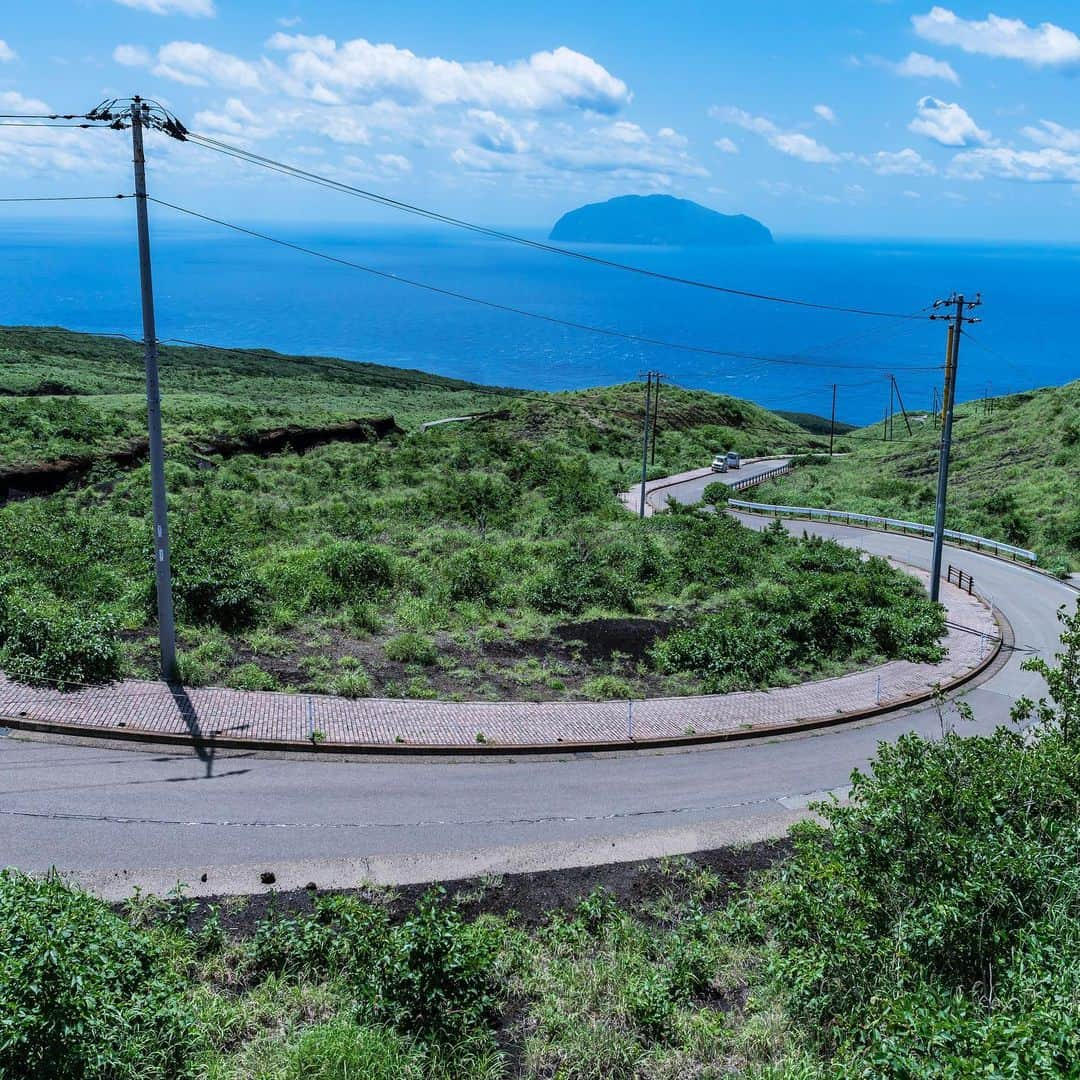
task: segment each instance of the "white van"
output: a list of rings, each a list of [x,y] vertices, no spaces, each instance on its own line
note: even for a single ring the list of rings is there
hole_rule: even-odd
[[[741,456],[734,452],[728,452],[725,457],[727,468],[732,469],[739,469],[741,466]]]
[[[727,457],[723,454],[719,454],[712,459],[711,468],[713,472],[724,473],[728,471]]]

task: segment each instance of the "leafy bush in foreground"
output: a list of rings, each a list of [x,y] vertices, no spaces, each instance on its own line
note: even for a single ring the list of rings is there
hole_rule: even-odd
[[[962,738],[950,732],[939,743],[908,734],[893,745],[881,744],[869,774],[855,773],[850,804],[819,807],[828,827],[807,823],[795,827],[795,855],[762,896],[754,913],[760,932],[774,942],[772,969],[777,989],[828,1050],[836,1049],[840,1076],[911,1077],[985,1076],[1050,1077],[1073,1076],[1080,1054],[1080,740],[1065,733],[1049,706],[1034,739],[1004,727],[988,736]],[[1077,645],[1074,639],[1061,670],[1072,672],[1068,693],[1077,692]]]
[[[62,690],[79,683],[107,682],[120,677],[122,662],[115,620],[106,612],[90,611],[59,600],[39,590],[6,589],[0,579],[0,667],[13,678],[56,685]]]
[[[190,1021],[184,1011],[182,981],[170,971],[162,953],[148,934],[134,928],[93,897],[69,889],[57,878],[36,879],[7,869],[0,873],[0,1077],[13,1079],[73,1077],[82,1080],[162,1080],[186,1075],[194,1038]]]

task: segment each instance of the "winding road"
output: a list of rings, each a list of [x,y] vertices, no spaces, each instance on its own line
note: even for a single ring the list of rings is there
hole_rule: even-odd
[[[922,706],[871,722],[799,735],[674,752],[627,752],[540,758],[447,761],[335,760],[167,751],[9,736],[0,740],[0,863],[40,872],[54,865],[105,897],[127,896],[136,884],[162,893],[183,880],[195,895],[259,890],[261,875],[273,874],[273,888],[348,886],[362,881],[405,882],[653,857],[778,835],[805,812],[807,801],[826,792],[843,792],[853,768],[867,765],[878,742],[911,730],[934,736],[942,724],[936,710]],[[971,573],[981,594],[991,597],[1011,628],[1011,639],[996,663],[965,696],[977,718],[963,730],[982,732],[1006,721],[1015,697],[1043,693],[1040,679],[1020,669],[1028,655],[1052,656],[1058,645],[1057,608],[1076,601],[1077,589],[1031,570],[973,552],[949,549],[948,561]],[[927,540],[798,520],[787,526],[927,568],[931,557]],[[697,502],[706,476],[665,488],[663,495]],[[763,527],[768,520],[744,518],[750,527]]]

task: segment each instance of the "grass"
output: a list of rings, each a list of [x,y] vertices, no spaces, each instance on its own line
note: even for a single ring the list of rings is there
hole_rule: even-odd
[[[957,407],[950,474],[947,526],[1036,551],[1045,567],[1063,572],[1080,568],[1080,381],[1065,385],[992,399],[990,411],[979,401]],[[940,431],[923,415],[914,419],[914,434],[909,438],[898,423],[896,441],[881,442],[881,425],[855,433],[836,444],[846,457],[809,464],[756,490],[754,501],[837,509],[898,517],[931,525],[933,521]]]
[[[163,352],[165,423],[175,599],[180,629],[181,675],[190,684],[451,699],[632,697],[777,684],[891,657],[931,658],[939,620],[902,575],[827,546],[750,532],[714,516],[678,512],[639,523],[615,499],[638,471],[641,387],[631,384],[563,394],[512,395],[396,369],[260,353],[176,349]],[[97,466],[79,483],[56,494],[0,506],[0,667],[22,678],[76,683],[155,672],[147,467]],[[51,455],[80,454],[99,461],[142,426],[138,349],[124,342],[48,331],[0,331],[0,459],[45,462]],[[725,446],[745,454],[814,448],[813,436],[757,406],[721,395],[670,389],[663,398],[655,474],[685,469]],[[332,442],[300,452],[214,452],[215,440],[287,424],[309,428],[360,416],[373,408],[391,410],[402,431],[364,442]],[[471,424],[416,430],[420,417],[461,414],[480,403],[497,411]],[[793,590],[817,613],[797,629],[790,624]],[[751,637],[777,665],[754,664],[743,646]],[[803,644],[793,651],[779,645],[790,632]],[[851,624],[855,638],[833,632],[837,623]]]

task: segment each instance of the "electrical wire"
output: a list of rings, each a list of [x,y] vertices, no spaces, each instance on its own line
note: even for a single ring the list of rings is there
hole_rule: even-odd
[[[115,194],[117,195],[58,196],[10,197],[4,196],[0,198],[0,203],[62,202],[85,201],[112,201],[133,198],[133,195]]]
[[[568,320],[473,296],[371,267],[242,226],[147,195],[149,201],[188,216],[325,261],[363,272],[381,279],[416,288],[452,299],[568,328],[633,342],[637,344],[717,357],[752,360],[780,365],[851,370],[887,370],[863,365],[840,364],[824,361],[808,362],[797,359],[766,356],[674,342]],[[933,370],[926,368],[893,366],[890,370]]]
[[[821,303],[740,289],[652,270],[531,239],[433,211],[260,155],[195,132],[186,132],[186,139],[208,149],[299,179],[430,220],[503,241],[612,269],[743,298],[811,309],[873,317],[908,320],[921,318],[919,314],[908,314]]]

